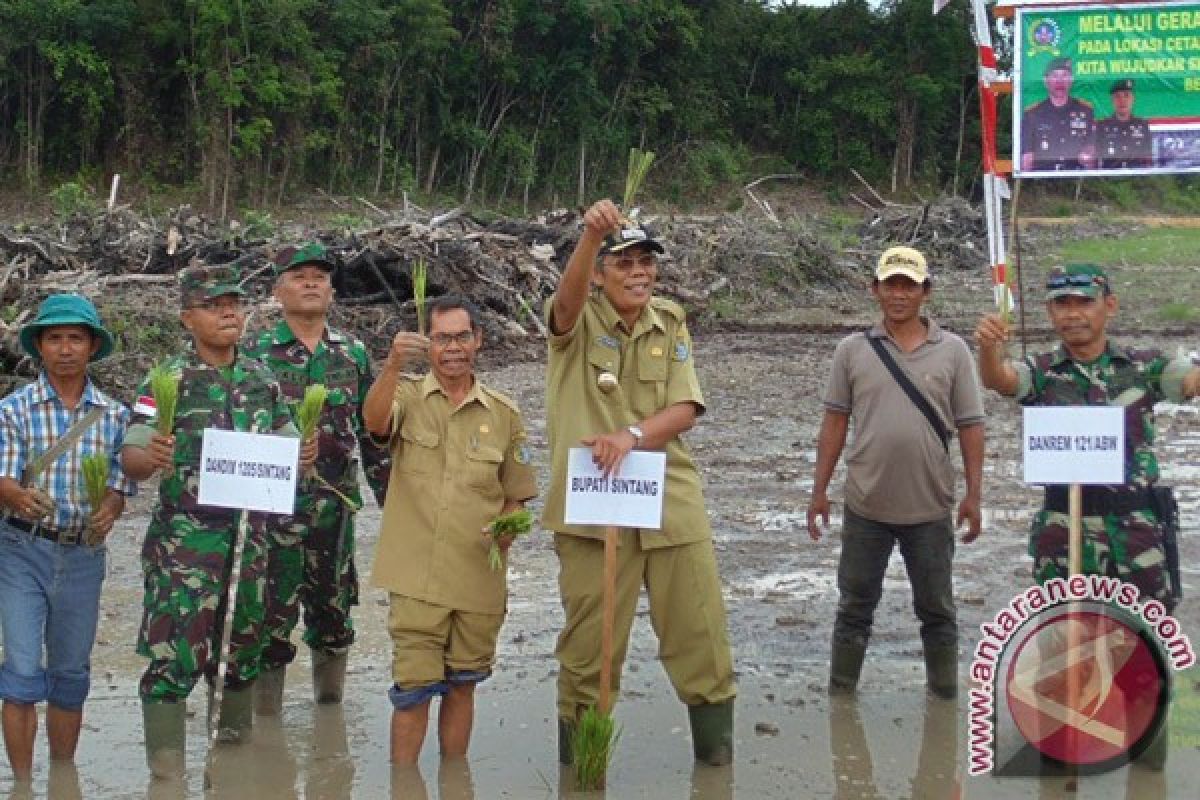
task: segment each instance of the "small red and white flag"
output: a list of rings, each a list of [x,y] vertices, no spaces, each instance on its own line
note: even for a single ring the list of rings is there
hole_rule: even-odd
[[[157,412],[155,400],[152,395],[143,395],[138,397],[133,408],[134,415],[142,415],[154,418]]]

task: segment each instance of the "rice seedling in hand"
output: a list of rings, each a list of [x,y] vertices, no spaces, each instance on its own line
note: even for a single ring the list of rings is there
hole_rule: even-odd
[[[503,537],[508,536],[514,537],[530,533],[533,528],[534,517],[531,511],[522,508],[500,516],[493,520],[486,530],[491,538],[488,555],[490,568],[496,572],[504,568],[504,563],[499,543]]]
[[[418,333],[425,335],[427,331],[426,318],[426,303],[427,267],[423,259],[418,259],[413,266],[412,284],[413,288],[413,298],[416,309]]]
[[[655,157],[655,153],[651,151],[643,151],[637,148],[631,148],[629,154],[628,167],[622,206],[625,214],[630,215],[634,213],[633,205],[637,194]]]
[[[302,441],[307,441],[314,433],[328,395],[327,387],[322,384],[314,384],[306,387],[304,395],[300,403],[296,406],[295,414]]]
[[[599,790],[605,787],[607,770],[619,736],[619,732],[612,717],[608,714],[603,713],[594,707],[589,707],[581,717],[572,742],[577,788],[583,791]]]
[[[90,507],[94,512],[101,504],[107,491],[110,464],[109,457],[102,452],[82,457],[81,470],[85,493]]]
[[[180,375],[161,364],[152,368],[149,374],[149,382],[156,409],[156,427],[159,434],[163,436],[170,436],[173,429],[178,399]]]

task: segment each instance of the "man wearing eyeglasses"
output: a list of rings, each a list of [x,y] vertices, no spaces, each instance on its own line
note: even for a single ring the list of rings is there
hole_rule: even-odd
[[[1028,406],[1121,406],[1125,408],[1126,480],[1121,485],[1083,487],[1083,571],[1116,577],[1137,587],[1143,599],[1155,599],[1171,610],[1180,598],[1176,567],[1169,559],[1176,513],[1169,489],[1156,486],[1160,471],[1151,445],[1155,434],[1153,408],[1158,401],[1183,402],[1200,394],[1200,368],[1183,354],[1173,357],[1154,349],[1130,349],[1108,339],[1105,327],[1118,311],[1118,301],[1105,270],[1094,264],[1070,264],[1052,271],[1047,280],[1047,314],[1061,341],[1056,349],[1014,362],[1007,359],[1004,351],[1010,328],[999,315],[984,315],[975,331],[983,385]],[[1046,487],[1043,505],[1034,517],[1029,547],[1035,580],[1042,582],[1068,575],[1068,503],[1066,487]],[[1166,756],[1165,725],[1155,743],[1143,756],[1142,764],[1162,769]]]
[[[397,333],[386,361],[363,402],[363,421],[372,435],[391,444],[393,463],[371,583],[390,592],[389,630],[393,644],[392,681],[391,762],[403,766],[415,764],[423,747],[432,698],[439,697],[438,730],[441,754],[446,760],[466,756],[473,724],[475,685],[491,676],[498,634],[506,612],[506,571],[490,568],[485,530],[497,516],[517,510],[537,493],[524,426],[514,401],[485,385],[474,375],[474,361],[483,341],[478,309],[464,298],[442,295],[429,303],[429,336],[408,332]],[[428,358],[430,373],[420,377],[401,375],[407,367]],[[505,557],[511,540],[498,542]]]
[[[261,672],[255,686],[256,713],[275,716],[281,712],[286,669],[297,653],[290,639],[304,605],[305,641],[311,652],[314,693],[317,703],[338,703],[342,698],[348,651],[355,638],[350,609],[358,603],[358,577],[355,562],[354,515],[362,506],[355,449],[362,454],[364,476],[382,507],[389,465],[387,450],[373,441],[361,423],[360,405],[374,378],[368,353],[362,341],[327,325],[334,294],[332,280],[335,264],[324,246],[316,242],[282,249],[275,257],[275,297],[282,307],[282,319],[247,348],[247,354],[263,361],[276,377],[290,404],[299,405],[309,385],[322,384],[329,391],[317,425],[318,455],[313,472],[300,480],[294,516],[287,526],[274,526],[270,532],[265,642]]]
[[[200,504],[197,491],[204,429],[298,435],[289,407],[271,371],[237,347],[246,318],[240,271],[232,265],[196,266],[180,271],[181,321],[191,340],[184,353],[169,360],[164,367],[179,376],[178,399],[172,432],[165,436],[157,431],[157,409],[148,379],[141,384],[121,456],[126,475],[140,482],[161,471],[157,503],[141,551],[145,584],[144,612],[136,648],[150,661],[139,683],[147,759],[154,777],[177,780],[184,772],[186,700],[201,676],[214,680],[233,543],[238,533],[239,511]],[[228,669],[219,722],[221,740],[244,741],[253,722],[252,689],[262,653],[268,516],[250,513],[231,637]],[[311,466],[316,456],[315,438],[302,444],[299,467]]]
[[[639,592],[646,587],[652,624],[659,638],[659,656],[680,700],[687,706],[697,761],[719,766],[732,761],[734,683],[724,604],[698,470],[681,437],[706,409],[696,375],[691,339],[682,307],[654,295],[658,256],[665,249],[651,231],[625,218],[613,203],[603,199],[586,210],[582,234],[546,312],[550,332],[547,385],[547,422],[552,455],[550,490],[543,516],[544,525],[555,532],[555,548],[560,560],[560,595],[567,621],[557,643],[559,756],[563,764],[571,764],[573,738],[581,712],[598,703],[601,660],[603,529],[564,524],[568,450],[573,447],[590,447],[596,464],[607,474],[618,473],[623,459],[634,449],[666,451],[666,481],[661,530],[623,531],[617,554],[617,589],[612,674],[618,683]]]

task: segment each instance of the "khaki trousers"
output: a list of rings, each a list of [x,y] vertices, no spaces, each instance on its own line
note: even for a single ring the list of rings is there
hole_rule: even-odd
[[[637,537],[623,531],[618,549],[612,674],[614,700],[618,694],[621,672],[641,586],[647,589],[651,624],[659,640],[659,657],[680,700],[687,705],[720,703],[734,697],[733,667],[726,625],[726,614],[711,540],[650,550],[641,549]],[[604,541],[556,533],[554,545],[560,561],[559,587],[566,620],[555,650],[560,666],[558,682],[558,717],[576,720],[583,709],[598,704],[601,666],[601,648]]]

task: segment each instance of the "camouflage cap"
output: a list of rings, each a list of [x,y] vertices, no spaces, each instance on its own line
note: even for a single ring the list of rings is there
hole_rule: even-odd
[[[600,251],[600,255],[606,255],[620,252],[629,248],[639,245],[646,247],[660,254],[665,253],[665,248],[656,236],[654,231],[648,227],[636,222],[634,222],[606,236]]]
[[[240,284],[242,279],[241,270],[234,264],[222,265],[198,265],[185,268],[178,273],[181,295],[181,305],[185,309],[201,303],[207,299],[232,294],[243,296],[247,293]]]
[[[1072,71],[1072,62],[1070,58],[1066,57],[1058,57],[1050,60],[1046,66],[1043,74],[1046,75],[1055,70],[1061,70]]]
[[[1098,299],[1111,292],[1108,277],[1102,268],[1092,263],[1075,263],[1056,268],[1048,275],[1046,283],[1048,300],[1069,296],[1077,296]]]
[[[1128,91],[1132,92],[1134,89],[1134,81],[1129,78],[1124,78],[1116,81],[1110,86],[1110,94],[1120,91]]]
[[[334,272],[335,266],[325,246],[317,242],[310,242],[297,247],[285,247],[276,254],[274,260],[274,271],[277,276],[291,269],[310,264],[321,268],[328,272]]]

